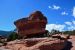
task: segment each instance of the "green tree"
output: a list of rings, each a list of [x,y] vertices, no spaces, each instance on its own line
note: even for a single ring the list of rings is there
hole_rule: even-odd
[[[75,30],[71,31],[65,31],[62,33],[70,35],[75,35]]]
[[[18,36],[16,32],[12,32],[7,39],[7,41],[12,41],[19,38],[18,37]]]
[[[61,32],[58,30],[52,29],[51,32],[51,34],[59,34]]]
[[[73,30],[71,34],[74,35],[75,35],[75,30]]]

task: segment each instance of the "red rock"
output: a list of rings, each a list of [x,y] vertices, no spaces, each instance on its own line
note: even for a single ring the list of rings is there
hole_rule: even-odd
[[[50,38],[32,38],[32,39],[15,40],[15,41],[8,42],[8,44],[4,47],[11,50],[61,50],[62,48],[64,48],[64,44],[66,43],[63,41],[58,39],[50,39]],[[37,42],[35,42],[36,40]],[[35,40],[35,39],[37,39]],[[35,42],[35,43],[34,42]],[[32,44],[31,44],[32,43]]]
[[[18,34],[22,36],[30,35],[29,36],[31,35],[32,36],[35,34],[40,34],[45,33],[45,29],[47,22],[47,18],[39,11],[35,11],[37,12],[32,13],[29,17],[20,19],[14,22],[14,24],[15,24],[18,31]]]

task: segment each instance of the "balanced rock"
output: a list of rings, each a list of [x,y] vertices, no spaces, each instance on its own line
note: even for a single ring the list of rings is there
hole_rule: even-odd
[[[32,13],[29,17],[20,19],[14,22],[14,24],[15,24],[18,31],[18,34],[21,36],[36,36],[37,35],[38,36],[43,34],[47,31],[45,29],[47,22],[47,18],[39,11],[35,11],[37,12]]]

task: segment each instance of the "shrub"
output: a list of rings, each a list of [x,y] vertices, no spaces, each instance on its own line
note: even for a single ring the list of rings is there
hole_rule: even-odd
[[[12,41],[18,39],[18,36],[16,32],[12,32],[7,39],[7,41]]]

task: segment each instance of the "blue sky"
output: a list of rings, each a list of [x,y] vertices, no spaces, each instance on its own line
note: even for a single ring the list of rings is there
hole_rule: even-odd
[[[15,29],[15,27],[13,23],[15,20],[25,17],[30,16],[28,15],[37,10],[38,10],[42,12],[47,18],[48,19],[48,23],[46,27],[46,30],[47,28],[50,32],[51,29],[56,29],[61,31],[64,30],[74,30],[75,28],[75,0],[0,0],[0,30],[10,31],[14,29]]]

